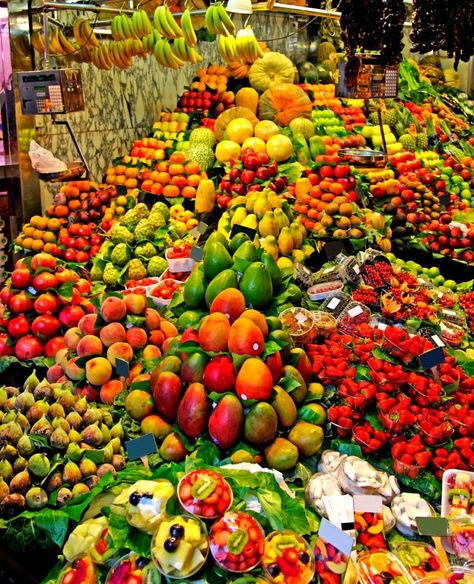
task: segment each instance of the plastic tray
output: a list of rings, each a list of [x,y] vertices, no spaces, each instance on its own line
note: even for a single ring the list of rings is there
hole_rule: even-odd
[[[170,272],[191,272],[197,262],[193,258],[189,257],[179,258],[169,258],[168,255],[172,248],[168,248],[165,253],[165,258],[168,264],[168,268]]]
[[[169,278],[170,279],[166,279],[162,280],[156,285],[148,289],[147,290],[147,296],[151,298],[154,302],[155,306],[160,307],[168,305],[171,303],[172,298],[166,299],[153,296],[152,294],[156,287],[160,285],[161,283],[166,281],[169,280],[173,282],[177,282],[182,287],[183,283],[177,280]]]
[[[320,307],[321,311],[327,312],[337,319],[347,305],[352,302],[351,297],[346,294],[342,292],[338,292],[333,295],[325,300]]]
[[[369,322],[371,315],[370,309],[366,306],[358,302],[350,302],[344,309],[337,320],[339,329],[345,333],[352,334],[356,328],[362,324]]]
[[[309,297],[313,301],[317,301],[324,300],[329,297],[342,290],[343,286],[343,282],[339,280],[333,280],[335,281],[321,282],[310,287],[307,292]]]
[[[457,488],[452,486],[453,478],[459,475],[465,475],[469,479],[467,492],[471,493],[474,486],[474,472],[455,469],[448,469],[443,473],[442,484],[441,514],[443,517],[464,516],[468,516],[468,511],[462,511],[452,514],[452,507],[449,500],[448,491],[452,488]]]

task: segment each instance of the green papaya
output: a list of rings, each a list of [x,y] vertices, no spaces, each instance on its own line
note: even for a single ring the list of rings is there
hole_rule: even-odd
[[[253,262],[245,271],[239,283],[239,287],[245,298],[247,306],[258,310],[264,308],[270,304],[273,294],[273,287],[271,275],[266,265],[261,262]]]
[[[243,273],[253,262],[257,262],[259,258],[257,249],[253,243],[249,240],[244,242],[235,252],[232,257],[233,260],[237,267],[236,270]]]
[[[230,253],[234,254],[241,245],[246,242],[251,242],[250,238],[249,237],[246,233],[240,232],[239,232],[230,240],[229,249]]]
[[[183,297],[186,304],[191,308],[198,308],[204,301],[207,282],[204,274],[200,267],[195,267],[192,271],[183,288]]]
[[[225,235],[219,231],[213,231],[215,232],[211,233],[206,242],[204,249],[205,250],[207,246],[213,243],[218,242],[222,244],[227,249],[229,249],[229,243]]]
[[[231,257],[226,247],[222,243],[215,241],[208,244],[206,244],[204,250],[203,265],[204,273],[208,280],[212,280],[216,276],[224,270],[231,267],[233,262]]]
[[[225,269],[214,277],[209,284],[205,292],[205,301],[208,307],[209,307],[216,296],[222,291],[228,288],[238,288],[237,277],[236,272],[231,269]]]
[[[271,254],[267,252],[263,252],[261,257],[261,261],[267,268],[270,274],[272,282],[273,288],[273,292],[277,294],[280,289],[282,284],[282,279],[281,272],[275,260]]]

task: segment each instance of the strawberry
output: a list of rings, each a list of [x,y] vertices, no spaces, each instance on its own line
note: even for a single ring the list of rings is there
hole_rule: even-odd
[[[427,467],[431,459],[431,452],[427,451],[423,451],[416,454],[415,455],[415,461],[417,465],[422,467],[425,468]]]

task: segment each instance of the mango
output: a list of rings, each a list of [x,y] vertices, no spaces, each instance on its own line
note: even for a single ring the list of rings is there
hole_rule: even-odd
[[[307,385],[304,379],[299,371],[294,367],[290,365],[285,365],[283,369],[283,377],[286,378],[290,377],[299,383],[299,387],[296,388],[289,393],[297,406],[303,403],[306,397],[307,393]]]
[[[213,301],[217,296],[220,292],[228,288],[237,288],[237,275],[235,271],[231,269],[225,269],[214,278],[211,281],[208,285],[205,294],[205,301],[207,306],[210,307]]]
[[[270,355],[265,359],[265,363],[270,370],[272,375],[273,381],[275,384],[279,381],[283,373],[283,364],[280,351],[278,351]]]
[[[245,271],[239,283],[239,287],[245,298],[247,306],[257,309],[262,309],[269,305],[272,299],[273,293],[273,286],[271,276],[267,267],[261,262],[253,262]]]
[[[276,412],[278,419],[279,426],[283,429],[288,429],[295,423],[297,416],[297,409],[295,403],[291,397],[282,387],[275,385],[274,388],[274,397],[271,404]]]
[[[162,418],[155,414],[151,414],[142,419],[141,424],[141,430],[142,434],[146,434],[150,433],[153,434],[156,440],[159,441],[163,440],[168,434],[172,432],[172,426]]]
[[[228,348],[231,353],[235,354],[244,355],[258,356],[262,354],[264,350],[264,337],[261,330],[253,321],[248,318],[239,318],[231,325],[228,338]]]
[[[125,409],[128,415],[135,420],[140,421],[153,412],[154,404],[152,396],[148,393],[142,390],[131,390],[128,394],[125,400]]]
[[[327,418],[326,411],[322,405],[318,403],[307,403],[302,406],[298,412],[298,419],[303,420],[312,424],[319,426],[324,427]]]
[[[223,314],[216,312],[204,318],[199,329],[199,344],[203,350],[211,352],[222,352],[227,350],[228,344],[228,339],[230,328],[229,320]]]
[[[238,396],[244,400],[252,400],[254,399],[264,401],[270,399],[273,387],[273,379],[270,371],[263,361],[257,358],[249,357],[242,365],[237,375],[235,386],[235,390]]]
[[[280,347],[280,352],[284,363],[288,363],[291,355],[292,342],[291,338],[289,334],[286,330],[277,329],[273,330],[269,333],[269,340],[276,342]]]
[[[298,448],[288,440],[278,437],[264,450],[264,454],[266,462],[269,467],[279,471],[284,472],[294,467],[298,460]]]
[[[177,417],[178,426],[183,433],[189,438],[195,439],[202,434],[205,430],[210,410],[210,405],[204,387],[201,383],[192,383],[186,390],[178,408]]]
[[[185,304],[191,308],[197,308],[204,303],[207,282],[204,273],[198,265],[192,271],[183,288],[183,297]]]
[[[275,438],[278,425],[278,418],[275,409],[268,402],[261,402],[254,405],[245,416],[244,429],[244,438],[250,443],[254,445],[261,445],[266,444]]]
[[[206,389],[210,392],[218,392],[222,393],[233,390],[235,385],[235,373],[233,361],[231,357],[227,355],[219,355],[212,358],[205,368],[203,379],[203,383]]]
[[[179,462],[183,460],[186,456],[187,452],[185,447],[179,435],[174,432],[172,432],[165,437],[160,447],[159,452],[160,456],[166,461]]]
[[[189,383],[202,382],[205,369],[209,359],[206,355],[200,352],[192,353],[187,355],[182,363],[180,374],[181,380],[185,383]]]
[[[306,383],[310,382],[312,375],[312,366],[308,356],[305,351],[301,348],[292,348],[291,351],[291,364],[299,371]]]
[[[182,394],[181,378],[173,372],[163,372],[158,377],[153,385],[150,383],[156,408],[159,414],[170,421],[174,421],[176,418],[178,408]]]
[[[239,440],[242,431],[244,420],[244,412],[243,407],[239,399],[235,396],[231,394],[226,394],[218,403],[210,416],[208,424],[208,429],[210,437],[222,450],[227,451]]]
[[[162,372],[166,371],[170,371],[174,373],[179,374],[182,366],[182,361],[178,356],[172,355],[167,355],[159,362],[153,370],[151,374],[150,382],[150,386],[152,386],[157,378]]]
[[[288,440],[297,447],[299,454],[303,457],[308,457],[313,455],[320,451],[323,445],[324,435],[323,429],[319,426],[305,421],[298,421],[289,432],[288,436]]]
[[[231,267],[233,263],[232,259],[226,247],[221,243],[217,241],[205,244],[204,251],[203,264],[204,274],[208,280],[212,280],[216,276],[222,272],[222,271]]]
[[[210,307],[210,313],[219,312],[225,315],[232,324],[245,310],[245,299],[242,293],[236,288],[228,288],[221,291],[213,300]]]
[[[247,309],[242,313],[241,317],[250,319],[251,321],[259,327],[265,339],[267,338],[268,334],[268,325],[265,318],[264,314],[256,310],[252,309]]]

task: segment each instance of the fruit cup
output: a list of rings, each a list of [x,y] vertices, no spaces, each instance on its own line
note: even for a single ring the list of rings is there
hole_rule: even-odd
[[[472,502],[474,494],[474,472],[465,471],[454,469],[449,469],[444,472],[442,479],[442,500],[441,504],[442,516],[450,518],[457,517],[465,517],[470,515],[474,515],[474,506]]]
[[[320,311],[313,311],[312,313],[314,322],[314,326],[316,330],[316,336],[323,337],[328,337],[336,330],[337,326],[337,321],[331,314]]]
[[[319,580],[321,584],[338,584],[344,581],[344,577],[348,567],[350,558],[337,548],[320,537],[318,537],[316,541],[314,552],[316,561],[317,573]]]
[[[451,566],[446,570],[445,574],[448,584],[471,584],[474,580],[474,569],[467,566]]]
[[[312,341],[316,334],[316,330],[314,327],[314,322],[312,313],[308,310],[294,307],[284,310],[280,315],[280,320],[283,327],[287,329],[293,341],[298,344],[303,344]]]
[[[151,554],[154,564],[161,573],[171,579],[185,579],[197,573],[205,564],[209,550],[209,545],[206,526],[199,518],[188,515],[179,515],[165,519],[161,522],[153,537],[151,547]]]
[[[340,316],[338,318],[338,326],[341,331],[347,334],[353,334],[356,330],[358,326],[369,322],[371,315],[371,313],[368,307],[358,302],[350,302],[344,309]]]
[[[353,429],[352,439],[361,447],[362,452],[365,454],[374,454],[383,448],[388,441],[389,435],[381,430],[377,430],[372,427],[369,422],[363,422],[365,423],[357,424]]]
[[[177,492],[179,501],[184,510],[199,517],[207,519],[215,519],[221,516],[230,508],[233,498],[233,494],[229,485],[222,475],[216,472],[204,469],[198,469],[187,474],[179,481]]]
[[[384,535],[384,525],[383,512],[372,512],[354,511],[354,519],[355,529],[357,533],[357,544],[362,546],[366,550],[373,551],[377,549],[386,549],[386,543]]]
[[[321,282],[317,283],[310,287],[307,291],[309,298],[313,301],[319,301],[324,300],[329,297],[333,295],[337,292],[341,291],[344,285],[342,281],[338,280],[333,280],[335,281]]]
[[[266,578],[267,577],[259,576],[253,576],[249,574],[250,575],[245,575],[231,581],[231,584],[267,584],[271,581]]]
[[[130,582],[132,584],[160,584],[161,580],[161,576],[152,562],[148,559],[140,556],[134,552],[132,552],[119,558],[110,570],[106,579],[105,584],[122,584]]]
[[[386,551],[377,551],[375,552],[364,552],[358,555],[356,564],[357,570],[361,584],[390,584],[393,582],[397,584],[411,584],[413,581],[409,574],[399,559],[393,553]]]
[[[227,512],[224,516],[216,521],[212,526],[210,532],[210,550],[215,561],[222,569],[232,572],[243,573],[251,570],[259,564],[263,556],[265,543],[263,530],[259,523],[250,515],[240,512]]]
[[[67,564],[61,572],[57,580],[57,584],[96,584],[97,580],[96,567],[90,556],[85,555]]]
[[[444,579],[444,566],[439,555],[432,546],[419,542],[407,542],[400,543],[396,546],[394,552],[404,565],[414,580],[422,580],[425,584],[425,578],[430,578],[430,582],[435,582],[434,578],[440,579]]]
[[[308,584],[312,579],[314,574],[315,566],[314,556],[308,543],[299,535],[294,532],[287,530],[282,531],[275,531],[269,534],[265,540],[264,554],[262,558],[262,565],[266,574],[272,582],[279,584]]]
[[[447,345],[455,347],[461,345],[464,339],[465,335],[465,329],[461,326],[457,324],[451,322],[445,321],[440,321],[440,335],[442,339]]]

